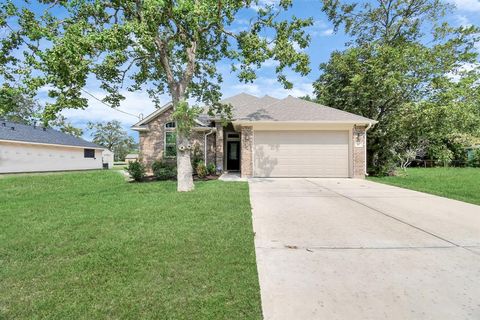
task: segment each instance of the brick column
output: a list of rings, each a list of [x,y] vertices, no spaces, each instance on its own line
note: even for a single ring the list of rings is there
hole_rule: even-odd
[[[216,130],[217,128],[216,135],[216,141],[215,146],[216,144],[216,148],[215,152],[216,156],[215,160],[217,169],[221,172],[223,172],[224,168],[223,169],[224,151],[224,132],[223,127],[221,123],[217,122],[216,125]]]
[[[360,178],[365,179],[366,153],[366,126],[354,126],[352,133],[353,133],[353,178]]]
[[[253,128],[250,126],[246,126],[241,128],[241,177],[251,177],[253,174],[253,151],[252,153],[253,145]]]

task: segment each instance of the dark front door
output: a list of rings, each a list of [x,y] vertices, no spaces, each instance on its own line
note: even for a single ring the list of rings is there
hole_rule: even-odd
[[[232,171],[240,170],[240,141],[227,141],[227,170]]]

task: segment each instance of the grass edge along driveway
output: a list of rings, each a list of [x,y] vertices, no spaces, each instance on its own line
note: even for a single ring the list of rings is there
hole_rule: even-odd
[[[368,180],[428,193],[475,204],[480,205],[480,168],[407,168],[406,174],[389,177],[369,177]]]
[[[133,319],[261,319],[260,297],[254,250],[252,224],[247,182],[198,181],[194,192],[177,194],[175,182],[126,183],[118,173],[110,171],[90,172],[27,176],[11,176],[0,179],[0,276],[0,318],[28,319],[33,318],[63,319],[67,318],[88,319],[122,318]]]

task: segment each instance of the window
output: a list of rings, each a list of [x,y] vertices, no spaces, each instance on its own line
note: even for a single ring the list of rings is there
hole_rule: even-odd
[[[95,150],[93,149],[84,149],[84,158],[95,158]]]
[[[175,122],[170,122],[165,124],[165,128],[169,129],[168,128],[172,129],[176,127],[175,124]]]
[[[164,156],[165,157],[175,157],[176,155],[176,133],[173,131],[166,131],[165,134]]]

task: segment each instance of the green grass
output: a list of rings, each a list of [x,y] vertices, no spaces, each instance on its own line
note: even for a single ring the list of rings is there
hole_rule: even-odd
[[[195,192],[177,194],[175,182],[126,183],[121,175],[113,171],[90,172],[36,176],[8,176],[0,180],[0,319],[261,319],[259,289],[254,250],[250,208],[247,183],[228,183],[219,181],[197,182]]]
[[[390,177],[370,177],[369,180],[401,187],[433,194],[449,198],[463,201],[475,204],[480,205],[480,168],[409,168],[405,175]]]

